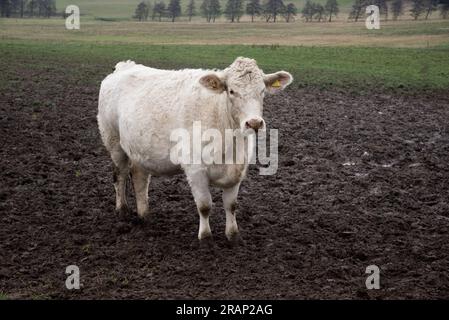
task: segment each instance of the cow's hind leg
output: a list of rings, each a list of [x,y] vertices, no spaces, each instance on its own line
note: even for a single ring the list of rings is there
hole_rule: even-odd
[[[230,243],[234,245],[242,243],[239,233],[239,231],[236,219],[237,199],[240,184],[238,184],[229,188],[223,189],[223,203],[226,214],[226,227],[225,232],[226,236]]]
[[[148,217],[149,213],[148,198],[148,189],[150,180],[150,176],[147,170],[137,164],[133,164],[131,168],[131,173],[137,205],[137,212],[139,217],[144,220]]]
[[[114,165],[113,177],[114,185],[116,193],[116,210],[123,216],[129,215],[126,193],[126,182],[129,175],[129,160],[126,154],[118,144],[111,151],[111,157],[113,161]]]
[[[198,211],[200,220],[199,225],[198,239],[203,242],[211,242],[212,238],[212,235],[209,222],[209,218],[212,207],[212,199],[209,188],[209,180],[207,176],[206,171],[202,169],[193,168],[189,168],[185,170],[187,177]]]

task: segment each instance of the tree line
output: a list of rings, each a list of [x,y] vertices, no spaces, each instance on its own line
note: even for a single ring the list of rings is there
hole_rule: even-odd
[[[379,15],[388,21],[389,15],[393,20],[397,20],[399,16],[404,14],[404,0],[393,0],[389,1],[385,0],[355,0],[354,4],[353,4],[348,18],[357,22],[359,19],[364,17],[365,13],[365,8],[369,5],[373,4],[379,6]],[[417,20],[423,16],[426,21],[435,11],[439,10],[441,18],[445,19],[449,18],[449,1],[433,0],[410,0],[411,6],[409,12],[413,19]]]
[[[223,15],[231,22],[239,22],[241,17],[246,14],[250,17],[253,23],[257,17],[268,22],[276,22],[281,17],[287,22],[294,21],[298,13],[296,6],[292,3],[284,4],[283,0],[265,0],[262,4],[260,0],[227,0],[223,9],[219,0],[195,0],[202,1],[198,9],[194,0],[189,0],[184,13],[181,8],[180,0],[169,0],[168,5],[162,0],[158,0],[152,5],[147,1],[140,2],[136,8],[134,18],[140,21],[151,20],[161,21],[167,18],[173,22],[179,17],[184,14],[191,21],[192,17],[199,14],[209,22],[214,22],[219,17]],[[50,17],[57,14],[55,0],[0,0],[0,17]],[[379,7],[381,17],[387,20],[390,16],[393,20],[397,20],[399,16],[404,14],[405,0],[354,0],[349,16],[350,20],[357,21],[365,16],[365,8],[369,5],[373,4]],[[301,12],[302,16],[306,22],[317,21],[326,21],[331,22],[333,17],[337,16],[339,12],[338,0],[328,0],[324,5],[307,0]],[[421,18],[427,19],[435,12],[439,10],[441,18],[445,19],[449,18],[449,0],[410,0],[411,4],[409,12],[415,21]]]
[[[287,22],[293,21],[297,15],[298,11],[296,7],[293,3],[284,4],[283,0],[267,0],[263,3],[259,0],[228,0],[223,8],[219,0],[202,0],[198,9],[195,0],[189,0],[185,10],[184,15],[191,21],[193,16],[201,15],[208,22],[214,22],[223,15],[231,22],[239,22],[241,17],[246,14],[250,16],[252,22],[259,17],[263,19],[267,22],[275,22],[281,17]],[[147,1],[143,1],[139,3],[135,11],[133,18],[140,21],[153,20],[162,21],[163,18],[167,18],[173,22],[183,14],[181,9],[180,0],[169,0],[168,6],[162,1],[157,1],[152,5]]]
[[[56,14],[56,7],[55,0],[0,0],[0,17],[7,17],[44,17],[48,18]]]
[[[299,11],[293,3],[284,4],[283,0],[267,0],[263,3],[259,0],[227,0],[223,9],[220,0],[198,0],[202,1],[197,11],[195,0],[189,0],[184,14],[190,22],[192,17],[199,14],[206,19],[207,22],[214,22],[219,17],[223,15],[231,22],[239,22],[241,17],[246,14],[250,17],[252,23],[256,18],[260,18],[268,22],[275,22],[281,17],[287,22],[294,21]],[[135,13],[134,18],[140,21],[151,20],[162,21],[163,18],[168,18],[173,22],[184,13],[181,9],[180,0],[170,0],[167,6],[163,0],[156,1],[152,7],[149,1],[143,1],[138,4]],[[357,22],[360,18],[365,17],[365,8],[373,4],[379,7],[379,15],[387,21],[389,13],[393,20],[397,20],[399,16],[404,14],[404,4],[405,0],[355,0],[350,12],[348,19]],[[328,0],[324,5],[307,0],[301,11],[302,16],[306,22],[316,21],[320,22],[325,21],[331,22],[333,17],[337,16],[339,12],[339,6],[337,0]],[[411,0],[410,14],[416,21],[421,17],[428,19],[435,11],[439,10],[442,18],[446,20],[449,16],[449,1],[445,0]]]

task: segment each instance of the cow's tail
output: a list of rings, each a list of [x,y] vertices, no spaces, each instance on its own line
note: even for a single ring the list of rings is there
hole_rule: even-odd
[[[136,65],[137,64],[133,61],[130,60],[126,61],[122,61],[116,64],[115,69],[114,67],[114,72],[118,72],[129,69],[130,68]]]

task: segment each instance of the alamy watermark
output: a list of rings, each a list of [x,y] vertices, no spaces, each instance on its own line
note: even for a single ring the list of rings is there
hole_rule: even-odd
[[[209,128],[203,131],[201,121],[195,121],[191,129],[181,128],[172,131],[170,137],[170,141],[176,144],[170,150],[170,159],[173,164],[201,164],[210,165],[215,164],[219,165],[244,164],[255,164],[258,162],[264,166],[259,168],[260,175],[273,175],[277,172],[278,164],[278,129],[269,129],[269,152],[267,153],[267,130],[259,130],[256,132],[252,129],[247,129],[243,131],[240,129],[228,129],[220,130],[213,128]]]
[[[66,279],[65,284],[67,289],[70,290],[79,290],[80,288],[80,270],[78,266],[74,265],[69,265],[68,267],[67,265],[65,272],[68,276]]]
[[[375,5],[370,5],[366,7],[366,14],[368,14],[368,17],[367,17],[365,22],[366,28],[370,30],[375,29],[380,29],[380,24],[379,7]]]
[[[374,265],[369,265],[366,269],[365,273],[369,274],[369,275],[366,279],[365,283],[368,290],[376,289],[380,289],[380,270],[378,266]]]
[[[65,22],[66,29],[71,30],[79,30],[80,28],[80,10],[78,6],[74,5],[69,5],[68,7],[67,5],[65,12],[67,16]]]

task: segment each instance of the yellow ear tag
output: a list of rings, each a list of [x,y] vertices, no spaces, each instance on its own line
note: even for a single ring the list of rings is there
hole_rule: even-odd
[[[280,84],[279,80],[274,81],[271,85],[271,87],[277,88],[281,87],[281,82]]]

